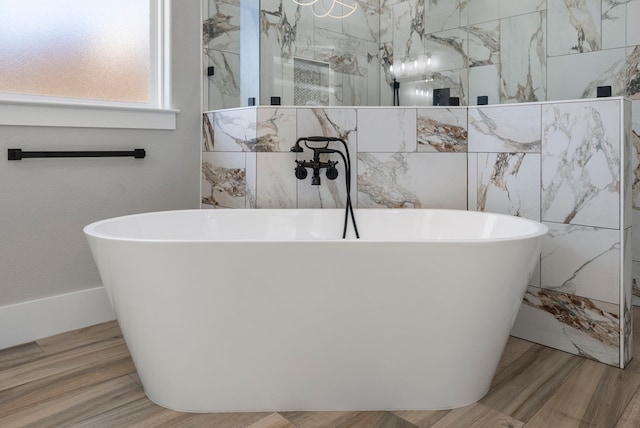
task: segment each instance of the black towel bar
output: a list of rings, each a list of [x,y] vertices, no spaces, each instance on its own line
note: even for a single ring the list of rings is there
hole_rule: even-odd
[[[143,149],[135,149],[132,151],[23,151],[20,149],[8,149],[8,160],[19,160],[27,158],[50,158],[73,157],[125,157],[144,158],[147,152]]]

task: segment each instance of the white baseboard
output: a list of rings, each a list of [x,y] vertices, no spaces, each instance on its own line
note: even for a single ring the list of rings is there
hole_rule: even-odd
[[[0,307],[0,349],[11,347],[72,330],[86,327],[115,319],[113,310],[103,287],[86,290]]]

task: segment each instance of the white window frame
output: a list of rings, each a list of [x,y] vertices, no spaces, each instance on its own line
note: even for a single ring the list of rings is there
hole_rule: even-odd
[[[176,129],[176,117],[179,110],[170,108],[169,31],[170,0],[151,0],[150,41],[151,58],[150,69],[150,102],[148,106],[139,107],[131,103],[76,99],[57,97],[0,93],[0,125],[107,128],[140,129],[159,129],[172,130]]]

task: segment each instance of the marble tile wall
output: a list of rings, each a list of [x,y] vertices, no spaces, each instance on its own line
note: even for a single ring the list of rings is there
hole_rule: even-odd
[[[478,107],[469,107],[469,137],[470,187],[475,186],[477,190],[470,192],[469,208],[519,215],[541,221],[549,227],[549,233],[543,243],[540,265],[540,277],[532,280],[512,333],[517,336],[614,365],[625,364],[628,359],[625,346],[629,344],[628,327],[625,323],[629,316],[631,284],[630,271],[630,199],[631,171],[629,150],[625,153],[625,129],[620,126],[622,116],[628,114],[629,102],[609,99],[605,100]]]
[[[540,265],[532,279],[512,334],[520,337],[618,366],[629,360],[632,266],[632,199],[638,198],[632,185],[639,162],[631,143],[640,144],[638,137],[632,133],[630,101],[611,99],[468,107],[373,108],[365,107],[266,107],[230,109],[206,113],[203,120],[202,208],[331,208],[344,206],[346,197],[343,161],[338,166],[340,176],[333,182],[322,175],[320,187],[294,177],[295,160],[311,159],[311,150],[294,154],[290,150],[298,137],[321,135],[343,138],[350,150],[352,163],[352,200],[359,208],[445,208],[479,210],[517,215],[545,223],[550,231],[543,243]]]

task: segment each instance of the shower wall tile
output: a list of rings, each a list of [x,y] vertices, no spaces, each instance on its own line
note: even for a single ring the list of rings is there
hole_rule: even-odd
[[[260,152],[289,152],[296,139],[296,108],[270,108],[266,107],[257,109],[257,137],[255,147],[255,151]]]
[[[469,67],[481,66],[500,63],[500,24],[498,20],[477,24],[468,27],[469,47],[468,46],[469,63]]]
[[[615,230],[554,223],[545,223],[550,231],[543,241],[542,255],[542,287],[565,293],[618,304],[620,297],[620,291],[619,287],[611,285],[620,283],[621,234],[619,230]]]
[[[425,33],[431,33],[456,28],[463,26],[460,21],[460,0],[425,0],[425,7],[426,11],[425,18]]]
[[[621,143],[620,126],[620,100],[549,104],[543,106],[542,177],[542,217],[544,221],[618,229],[620,210],[620,147]]]
[[[205,20],[203,28],[203,36],[204,34],[203,44],[205,48],[218,50],[227,52],[240,53],[240,5],[218,1],[211,5],[209,11],[209,17]]]
[[[584,0],[577,2],[570,0],[547,0],[547,8],[548,12],[547,19],[548,36],[550,41],[548,48],[548,55],[553,56],[596,51],[601,50],[602,28],[602,0]]]
[[[245,153],[208,152],[202,153],[202,168],[201,203],[203,208],[245,208],[247,191]]]
[[[626,89],[625,93],[626,97],[632,100],[640,100],[640,46],[628,47],[627,49],[626,70],[627,74]]]
[[[627,46],[640,45],[640,27],[638,24],[638,18],[640,15],[640,0],[630,0],[627,2],[626,25],[626,40]]]
[[[412,108],[401,108],[379,109],[375,108],[373,109],[358,109],[358,148],[359,152],[415,152],[417,144],[416,131],[416,110]]]
[[[417,109],[417,152],[467,152],[467,108],[437,108],[427,109]]]
[[[257,153],[256,172],[257,172],[256,179],[257,183],[256,188],[257,193],[256,198],[256,208],[296,208],[297,204],[297,185],[294,173],[296,153]]]
[[[450,97],[458,97],[462,106],[467,105],[468,79],[468,72],[466,68],[456,70],[450,70],[430,73],[428,74],[429,82],[420,81],[413,81],[403,82],[400,87],[400,99],[402,105],[428,106],[433,104],[433,90],[439,88],[450,88]]]
[[[494,212],[513,215],[540,221],[540,155],[536,153],[478,153],[477,158],[477,201],[476,206],[478,211]]]
[[[625,81],[626,65],[626,48],[612,49],[576,55],[570,55],[548,58],[548,100],[559,100],[589,98],[596,97],[598,86],[612,86],[612,96],[624,96],[626,85]]]
[[[255,108],[242,108],[232,110],[218,111],[212,114],[213,124],[213,133],[215,141],[213,147],[214,151],[255,151],[257,132],[257,120]]]
[[[413,57],[417,57],[425,52],[423,41],[425,34],[424,26],[425,10],[424,0],[412,2],[404,2],[398,3],[393,6],[393,21],[389,24],[393,24],[393,35],[392,39],[395,63],[399,63],[404,58]]]
[[[501,103],[542,101],[546,99],[546,79],[547,75],[546,58],[546,11],[528,14],[500,20]]]
[[[226,108],[232,108],[241,105],[240,98],[240,58],[238,54],[225,52],[214,50],[209,50],[205,48],[205,61],[207,66],[213,66],[215,70],[214,76],[209,77],[205,86],[207,92],[208,104],[207,106],[209,110],[214,110]]]
[[[381,45],[387,43],[391,44],[394,40],[395,18],[394,5],[403,0],[380,0],[380,11],[379,20],[380,24],[379,41]]]
[[[358,76],[366,76],[366,72],[368,65],[367,55],[369,51],[369,44],[364,40],[355,38],[322,29],[315,29],[315,42],[316,46],[314,56],[315,60],[331,64],[333,72]]]
[[[496,20],[500,18],[500,0],[469,0],[468,13],[468,18],[469,24],[473,24]]]
[[[488,65],[486,66],[480,66],[469,68],[469,98],[468,105],[472,106],[477,105],[477,96],[488,96],[488,104],[496,104],[500,103],[500,76],[499,65]]]
[[[506,18],[538,11],[546,10],[547,6],[547,0],[500,0],[499,6],[500,10],[500,18]]]
[[[342,23],[344,33],[349,36],[364,40],[371,42],[378,42],[380,29],[380,21],[378,17],[378,7],[377,2],[373,3],[370,3],[359,1],[357,10],[349,17],[348,24],[344,20]],[[341,20],[333,20],[337,22]]]
[[[541,136],[540,124],[541,120],[541,105],[518,105],[516,106],[505,106],[477,107],[469,108],[469,152],[540,152]]]
[[[440,32],[428,34],[424,36],[424,50],[420,53],[425,53],[431,56],[431,60],[430,71],[435,72],[439,71],[460,69],[468,67],[468,37],[466,28],[458,28]]]
[[[358,208],[436,208],[467,209],[467,182],[466,173],[467,163],[466,154],[448,153],[365,153],[359,152],[358,157]]]
[[[615,366],[619,366],[620,354],[620,326],[619,315],[620,309],[618,305],[544,289],[530,287],[525,295],[522,305],[511,334],[518,337]]]
[[[607,49],[623,47],[627,45],[626,40],[626,25],[627,4],[629,0],[602,0],[602,49]]]

